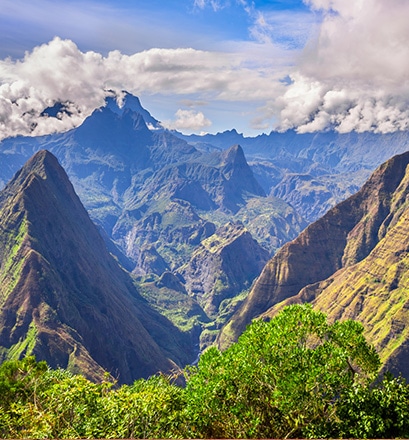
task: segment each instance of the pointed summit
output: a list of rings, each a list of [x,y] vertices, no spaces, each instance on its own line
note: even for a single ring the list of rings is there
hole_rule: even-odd
[[[235,145],[220,153],[220,163],[219,168],[223,179],[219,191],[219,204],[233,212],[237,212],[240,206],[242,206],[246,197],[250,195],[255,196],[266,196],[265,192],[255,178],[253,173],[247,162],[242,149],[240,145]]]
[[[242,188],[243,191],[259,196],[264,196],[266,195],[264,191],[256,180],[251,169],[248,164],[241,146],[239,145],[234,145],[221,153],[221,161],[223,174],[228,181],[237,188]]]
[[[105,369],[123,382],[131,382],[137,378],[149,376],[159,370],[166,371],[174,367],[174,362],[187,363],[186,355],[180,355],[188,347],[183,336],[164,318],[149,307],[136,290],[128,274],[121,269],[107,250],[104,242],[82,205],[64,171],[54,156],[46,151],[41,151],[29,160],[0,194],[0,360],[34,354],[39,360],[44,359],[53,367],[61,367],[82,373],[94,380],[100,379]]]
[[[226,167],[236,165],[243,166],[241,165],[247,164],[244,153],[242,147],[238,144],[236,144],[227,149],[228,150],[223,151],[221,155],[222,163],[224,163]]]
[[[123,92],[122,96],[108,97],[106,100],[106,107],[116,114],[121,115],[127,110],[140,114],[148,127],[155,129],[160,129],[164,128],[160,124],[160,122],[153,117],[145,108],[143,108],[139,98],[127,92]]]

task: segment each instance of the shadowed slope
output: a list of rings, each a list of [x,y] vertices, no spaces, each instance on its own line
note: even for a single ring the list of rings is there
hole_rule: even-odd
[[[40,151],[29,161],[0,194],[0,307],[0,352],[3,359],[34,353],[38,359],[44,359],[53,367],[59,366],[82,372],[92,379],[99,379],[103,370],[108,370],[122,382],[130,382],[139,377],[151,375],[159,370],[170,370],[174,365],[167,356],[182,364],[189,361],[189,346],[169,321],[151,309],[139,295],[127,273],[122,270],[106,249],[106,245],[76,195],[64,171],[51,153]]]

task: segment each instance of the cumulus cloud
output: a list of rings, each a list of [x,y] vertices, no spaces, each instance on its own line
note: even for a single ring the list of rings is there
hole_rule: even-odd
[[[199,96],[199,100],[252,101],[264,99],[266,95],[272,97],[276,87],[271,87],[270,78],[262,68],[247,67],[243,65],[240,57],[236,57],[232,54],[186,49],[153,49],[126,56],[118,51],[111,52],[105,57],[96,52],[81,52],[72,41],[56,38],[50,42],[37,47],[25,55],[24,59],[15,61],[10,59],[0,61],[0,138],[18,135],[41,135],[57,131],[64,131],[76,126],[96,108],[102,106],[108,90],[120,91],[124,89],[137,95],[148,94],[176,95],[182,97]],[[67,111],[60,113],[59,118],[51,118],[44,114],[44,110],[58,102],[65,104]],[[197,113],[194,119],[191,113],[188,118],[195,121],[192,126],[208,126],[208,120]],[[182,124],[182,119],[187,120],[187,114],[181,113],[175,123]]]
[[[194,110],[178,109],[175,115],[176,119],[173,121],[165,121],[162,123],[166,128],[171,129],[185,131],[190,132],[194,132],[201,131],[203,128],[211,126],[211,121],[204,116],[203,112]]]
[[[102,81],[98,68],[102,61],[102,57],[95,53],[81,53],[73,42],[55,39],[52,43],[35,48],[31,54],[27,54],[22,61],[14,61],[7,59],[0,62],[0,138],[21,134],[26,135],[30,134],[37,135],[58,131],[64,131],[77,125],[94,109],[103,105],[106,94],[103,88],[96,88],[94,83]],[[65,103],[67,111],[60,114],[58,118],[50,118],[42,114],[46,108],[53,106],[57,102]]]
[[[279,114],[278,129],[297,128],[299,132],[313,131],[334,128],[340,132],[361,131],[389,132],[409,129],[409,35],[407,20],[409,16],[409,3],[405,0],[362,0],[351,2],[340,0],[305,0],[310,6],[323,14],[320,31],[316,38],[307,45],[297,68],[291,75],[292,83],[278,100],[269,103],[265,108],[266,114]]]
[[[314,19],[302,13],[292,14],[293,22],[278,14],[260,13],[249,0],[235,0],[251,18],[254,41],[238,42],[222,52],[191,49],[151,49],[128,55],[112,50],[106,56],[94,51],[82,52],[73,41],[58,38],[35,48],[20,60],[0,59],[0,139],[17,135],[39,135],[67,130],[78,125],[96,108],[102,106],[109,90],[117,91],[126,90],[139,96],[171,97],[188,110],[179,109],[173,121],[168,121],[168,126],[181,130],[201,130],[223,116],[235,114],[251,120],[254,128],[266,130],[274,127],[279,130],[296,129],[303,132],[333,128],[341,132],[364,131],[388,132],[409,129],[409,28],[407,24],[409,5],[408,0],[303,0],[316,14]],[[216,9],[228,5],[227,0],[194,0],[197,8],[210,7]],[[49,116],[45,110],[59,102],[64,108],[56,117]],[[223,103],[223,109],[215,112],[216,105],[206,107],[206,116],[196,108],[211,102]],[[318,23],[316,32],[308,33],[307,24]],[[294,62],[294,54],[304,45],[303,53]]]

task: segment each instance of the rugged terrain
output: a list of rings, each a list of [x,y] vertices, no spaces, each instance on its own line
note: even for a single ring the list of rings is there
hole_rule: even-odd
[[[172,321],[202,348],[213,342],[221,327],[238,310],[266,262],[281,246],[298,236],[301,231],[339,202],[357,191],[375,168],[393,154],[405,151],[409,146],[408,132],[399,132],[386,135],[367,133],[340,134],[335,132],[300,134],[291,131],[247,138],[233,130],[215,135],[189,136],[164,130],[160,123],[146,111],[136,97],[125,93],[120,106],[115,96],[107,97],[106,106],[97,110],[78,127],[68,132],[40,137],[18,137],[3,140],[0,144],[0,187],[4,187],[18,169],[36,152],[45,148],[58,158],[108,248],[123,268],[132,273],[144,300]],[[248,301],[221,336],[220,343],[227,344],[243,330],[248,318],[239,318],[248,307],[253,308],[247,315],[252,317],[267,310],[275,301],[295,294],[307,284],[322,280],[344,266],[339,254],[346,245],[349,249],[344,259],[349,264],[365,257],[376,243],[374,235],[388,208],[373,196],[362,207],[360,202],[338,215],[327,213],[328,225],[308,228],[307,233],[277,254],[281,260],[287,251],[290,263],[273,270],[270,263],[263,273],[277,271],[278,279],[286,280],[272,295],[270,287],[250,306]],[[301,254],[292,251],[299,246],[302,250],[309,233],[314,235],[313,251],[303,264]],[[351,232],[359,221],[365,245],[356,245]],[[59,116],[57,108],[44,111],[50,118]],[[53,220],[45,214],[43,220],[52,226]],[[330,246],[326,247],[327,233],[331,236]]]
[[[284,305],[295,302],[312,302],[315,307],[325,311],[332,320],[349,318],[356,319],[364,323],[367,337],[377,348],[386,367],[409,377],[409,372],[407,363],[409,334],[408,258],[409,242],[409,153],[404,153],[389,160],[378,168],[358,193],[336,206],[320,219],[312,224],[293,241],[284,245],[267,264],[244,303],[223,330],[218,343],[225,347],[235,340],[253,318],[274,316]]]
[[[273,132],[250,138],[231,130],[214,135],[196,136],[179,135],[197,148],[226,148],[226,145],[240,144],[257,179],[267,193],[280,198],[291,204],[303,218],[310,222],[317,220],[336,204],[358,191],[373,171],[381,164],[393,156],[409,150],[409,138],[407,130],[384,134],[365,132],[338,133],[333,131],[299,134],[291,130],[282,133]]]
[[[20,137],[5,140],[0,143],[0,178],[5,184],[25,161],[40,149],[47,149],[55,155],[66,171],[86,209],[123,267],[135,274],[141,284],[147,283],[145,291],[152,290],[162,275],[169,272],[176,272],[189,263],[203,241],[209,239],[228,222],[241,222],[252,237],[270,256],[284,243],[298,234],[307,224],[288,203],[276,197],[267,196],[261,185],[255,178],[239,145],[230,145],[222,150],[201,151],[163,128],[141,105],[137,98],[126,94],[121,108],[114,97],[108,98],[106,106],[95,111],[81,126],[66,133],[34,138]],[[220,302],[240,293],[241,289],[249,286],[262,268],[262,264],[250,265],[243,261],[243,272],[237,280],[231,274],[225,278],[226,284],[218,297]],[[227,266],[222,253],[217,262],[206,257],[201,259],[201,266],[222,273]],[[189,284],[185,286],[184,307],[190,307],[191,299],[197,299]],[[156,295],[146,295],[146,299],[153,302],[162,312],[166,312],[151,298]],[[252,255],[241,248],[240,255],[250,259]],[[205,283],[211,289],[204,296],[213,296],[211,284]]]
[[[192,361],[194,355],[191,340],[151,307],[138,293],[130,276],[119,265],[108,251],[105,243],[77,196],[66,174],[53,155],[46,151],[40,151],[22,168],[0,193],[0,360],[34,354],[38,360],[46,360],[50,366],[67,368],[74,372],[80,372],[94,380],[102,379],[106,370],[122,383],[151,375],[159,370],[168,371]]]

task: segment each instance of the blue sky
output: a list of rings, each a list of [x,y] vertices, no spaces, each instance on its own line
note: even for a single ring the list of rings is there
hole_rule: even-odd
[[[234,128],[248,135],[293,128],[301,132],[327,129],[387,132],[409,128],[408,31],[409,2],[405,0],[281,0],[264,1],[238,0],[2,0],[0,11],[0,138],[17,134],[29,134],[34,121],[37,127],[33,134],[65,130],[80,123],[83,118],[103,102],[107,89],[125,89],[139,96],[144,106],[166,126],[189,133],[216,132]],[[58,100],[71,103],[72,117],[53,121],[41,118],[43,107]]]
[[[30,50],[35,46],[49,41],[56,36],[73,40],[82,51],[95,50],[105,53],[112,50],[119,50],[128,54],[155,47],[169,48],[184,47],[194,47],[198,49],[215,49],[227,41],[255,41],[249,30],[253,25],[256,14],[279,14],[279,21],[287,21],[286,25],[291,34],[291,16],[295,13],[311,14],[309,8],[300,0],[243,2],[235,0],[228,1],[184,0],[118,0],[86,1],[60,0],[4,0],[0,14],[0,57],[21,57],[26,50]],[[295,26],[305,26],[303,22]]]

